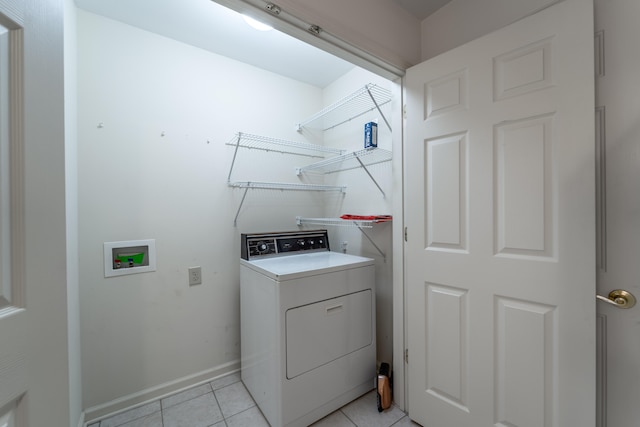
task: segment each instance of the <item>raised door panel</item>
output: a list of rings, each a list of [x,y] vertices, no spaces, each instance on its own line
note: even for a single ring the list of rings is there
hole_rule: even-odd
[[[425,342],[426,346],[426,369],[425,388],[429,394],[442,401],[458,407],[463,411],[467,411],[469,387],[468,369],[469,355],[468,339],[469,335],[468,314],[468,294],[466,290],[434,284],[427,284],[425,292],[426,298],[425,304],[428,308]]]
[[[557,366],[554,356],[554,349],[557,325],[555,307],[521,301],[508,298],[495,297],[495,384],[494,388],[495,398],[495,425],[499,427],[526,426],[551,426],[558,396],[553,384],[555,371]]]
[[[425,209],[427,222],[425,228],[427,233],[426,238],[428,248],[434,250],[446,250],[463,251],[467,249],[467,160],[467,144],[466,135],[462,133],[426,141],[426,155],[425,164],[426,180]]]
[[[554,215],[553,178],[552,115],[498,124],[495,129],[494,157],[495,207],[495,237],[496,253],[503,255],[525,255],[550,257],[554,255],[553,245]]]

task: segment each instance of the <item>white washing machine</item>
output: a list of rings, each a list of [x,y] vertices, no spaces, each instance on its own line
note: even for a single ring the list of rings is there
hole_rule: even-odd
[[[244,383],[272,427],[302,427],[307,426],[374,388],[376,372],[375,296],[374,259],[329,251],[327,230],[313,230],[282,233],[243,234],[241,240],[241,376]]]

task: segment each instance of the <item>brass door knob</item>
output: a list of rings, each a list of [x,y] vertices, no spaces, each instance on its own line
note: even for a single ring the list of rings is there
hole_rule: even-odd
[[[631,308],[636,305],[636,298],[632,294],[627,291],[623,290],[614,290],[609,293],[608,297],[597,295],[596,296],[597,299],[620,308],[626,309]]]

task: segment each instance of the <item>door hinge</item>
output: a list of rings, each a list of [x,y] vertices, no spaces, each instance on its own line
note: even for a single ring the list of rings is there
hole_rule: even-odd
[[[406,226],[404,229],[404,239],[406,243],[408,240],[408,230]]]
[[[409,364],[408,363],[408,349],[405,349],[405,363]]]
[[[407,115],[407,107],[405,103],[403,106],[403,118],[406,119]]]

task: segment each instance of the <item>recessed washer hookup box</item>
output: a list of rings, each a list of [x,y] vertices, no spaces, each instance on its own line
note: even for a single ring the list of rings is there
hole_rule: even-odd
[[[365,137],[364,140],[364,148],[372,148],[377,147],[377,123],[373,122],[365,123],[364,132]]]
[[[130,274],[156,271],[156,258],[155,239],[148,239],[144,240],[140,240],[109,242],[104,242],[104,272],[105,278]]]

